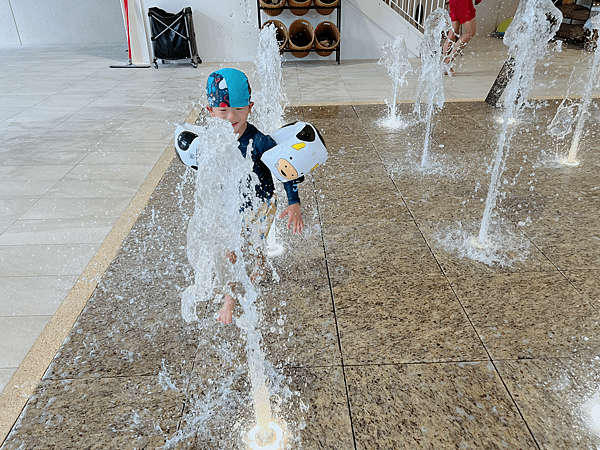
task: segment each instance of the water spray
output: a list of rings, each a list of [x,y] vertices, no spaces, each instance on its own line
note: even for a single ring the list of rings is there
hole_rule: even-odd
[[[410,72],[412,72],[412,68],[408,59],[408,52],[403,35],[398,35],[394,41],[387,41],[381,48],[382,55],[378,63],[386,68],[392,81],[392,96],[391,100],[386,99],[386,103],[388,107],[388,117],[382,120],[380,125],[390,127],[397,127],[403,124],[399,116],[397,109],[397,100],[398,90],[402,85],[406,84],[406,75]]]
[[[287,434],[285,423],[277,419],[273,419],[266,425],[268,426],[266,433],[261,430],[261,426],[257,424],[252,428],[243,436],[243,440],[249,450],[284,450],[287,446],[286,442]]]
[[[254,62],[257,68],[257,76],[260,82],[260,90],[253,94],[253,100],[255,103],[252,114],[252,123],[265,134],[271,134],[283,124],[284,106],[286,101],[282,86],[281,55],[276,36],[276,26],[269,24],[261,29],[259,33],[259,40],[257,54]]]
[[[513,73],[508,83],[504,102],[505,110],[501,132],[494,158],[491,181],[488,190],[484,212],[478,237],[478,241],[482,246],[486,243],[491,220],[491,214],[496,204],[499,191],[501,177],[505,166],[505,160],[508,154],[511,139],[516,127],[509,127],[511,118],[516,118],[526,103],[534,76],[537,61],[546,55],[548,51],[548,42],[556,33],[562,21],[562,13],[553,4],[550,0],[522,0],[511,24],[507,30],[503,41],[509,48],[510,55],[513,61]]]
[[[567,158],[561,161],[562,162],[567,165],[578,165],[579,163],[576,158],[580,140],[581,138],[586,118],[589,114],[588,111],[591,101],[592,92],[597,83],[597,74],[600,67],[600,45],[596,45],[596,47],[589,72],[589,76],[584,91],[583,101],[580,107],[579,107],[576,119],[577,121],[570,149]],[[593,26],[593,30],[600,31],[600,15],[596,15],[591,20]]]
[[[431,130],[431,123],[435,108],[442,109],[445,100],[443,86],[443,61],[444,55],[439,43],[440,37],[448,31],[451,25],[449,13],[443,8],[438,8],[426,18],[424,26],[425,30],[425,35],[423,40],[419,47],[421,55],[422,65],[414,111],[420,116],[421,113],[420,108],[421,101],[427,104],[427,109],[425,121],[426,127],[421,163],[421,167],[425,167],[427,163]]]

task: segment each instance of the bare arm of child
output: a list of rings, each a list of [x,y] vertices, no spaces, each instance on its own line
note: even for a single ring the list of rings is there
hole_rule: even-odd
[[[302,232],[304,228],[304,224],[301,213],[300,203],[295,203],[288,206],[278,218],[283,218],[287,215],[288,216],[287,229],[289,230],[291,225],[293,234],[298,234]]]

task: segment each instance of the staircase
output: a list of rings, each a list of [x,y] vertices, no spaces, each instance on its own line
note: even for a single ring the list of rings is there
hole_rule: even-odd
[[[417,57],[420,53],[418,48],[423,36],[424,26],[424,22],[428,15],[439,7],[445,8],[445,0],[346,0],[377,24],[385,31],[392,36],[403,35],[407,46],[407,49]]]

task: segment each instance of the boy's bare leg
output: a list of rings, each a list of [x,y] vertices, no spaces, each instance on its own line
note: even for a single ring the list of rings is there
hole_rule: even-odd
[[[450,66],[448,71],[451,75],[454,72],[451,67],[458,54],[468,43],[475,35],[476,31],[476,20],[474,17],[473,19],[462,24],[463,28],[463,33],[456,39],[460,25],[457,21],[452,23],[452,27],[448,34],[448,38],[444,44],[444,48],[443,51],[446,56],[443,63]]]
[[[265,278],[266,274],[265,266],[266,264],[266,259],[261,249],[259,249],[256,256],[254,269],[250,275],[250,280],[253,284],[261,281]]]
[[[222,323],[228,325],[232,323],[233,310],[235,305],[235,301],[230,294],[225,294],[224,302],[219,312],[216,320]],[[229,261],[234,265],[237,261],[237,256],[235,251],[226,250],[225,254]],[[235,283],[234,282],[228,284],[231,289],[235,289]]]
[[[227,325],[231,324],[232,320],[234,305],[235,307],[235,302],[231,295],[227,294],[226,293],[224,302],[218,314],[217,321]]]
[[[452,26],[448,32],[447,38],[443,46],[443,52],[444,58],[443,62],[445,66],[444,74],[449,76],[456,75],[452,67],[453,60],[454,60],[459,38],[458,31],[460,26],[460,22],[452,22]]]

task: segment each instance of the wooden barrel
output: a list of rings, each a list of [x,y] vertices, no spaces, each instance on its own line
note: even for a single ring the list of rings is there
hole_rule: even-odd
[[[285,4],[285,0],[260,0],[260,5],[263,9],[266,14],[270,16],[276,16],[282,13],[283,7]]]
[[[290,48],[292,54],[298,58],[302,58],[308,55],[314,43],[314,29],[309,21],[302,19],[297,19],[290,24],[289,29],[288,47]]]
[[[338,28],[333,22],[325,21],[318,24],[315,29],[314,34],[315,35],[314,42],[317,53],[321,56],[328,56],[338,47],[340,40],[340,33]]]
[[[309,10],[308,7],[310,7],[312,0],[288,0],[288,5],[293,8],[296,7],[301,7],[304,9],[290,9],[291,12],[295,15],[299,16],[307,14]]]
[[[287,28],[284,23],[278,20],[271,19],[267,21],[263,24],[261,29],[269,25],[275,26],[276,30],[276,38],[279,46],[279,50],[282,51],[286,46],[288,42],[289,37],[289,33]]]
[[[315,6],[318,13],[322,15],[328,15],[332,13],[335,9],[339,3],[339,0],[313,0]]]

